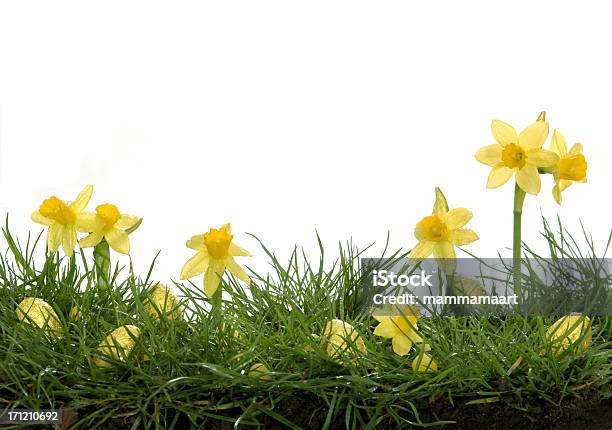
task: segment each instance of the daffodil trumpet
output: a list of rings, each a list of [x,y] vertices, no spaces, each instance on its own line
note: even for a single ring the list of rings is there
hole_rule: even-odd
[[[137,229],[142,223],[142,219],[133,215],[121,214],[116,206],[108,203],[96,206],[95,223],[89,232],[88,236],[80,240],[79,243],[82,247],[94,247],[93,255],[96,270],[97,284],[100,287],[106,287],[110,286],[111,268],[110,248],[122,254],[129,254],[130,250],[130,244],[128,235]]]

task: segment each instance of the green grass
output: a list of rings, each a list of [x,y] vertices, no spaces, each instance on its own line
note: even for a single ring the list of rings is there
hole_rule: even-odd
[[[42,266],[36,267],[34,256],[45,253],[44,235],[19,243],[5,226],[3,231],[8,249],[0,259],[0,407],[35,409],[65,406],[78,411],[77,428],[108,428],[109,423],[123,423],[129,428],[188,428],[227,424],[228,428],[277,422],[289,428],[374,428],[384,424],[393,428],[446,423],[432,412],[437,404],[462,406],[466,403],[498,402],[523,412],[534,399],[557,404],[562,400],[595,391],[600,398],[609,398],[612,375],[612,325],[607,317],[593,319],[593,345],[584,353],[540,354],[546,329],[555,318],[529,317],[437,317],[420,320],[419,328],[440,368],[437,373],[415,374],[410,365],[416,353],[401,358],[391,352],[389,341],[373,335],[375,321],[360,308],[360,253],[349,244],[340,247],[341,259],[327,263],[322,245],[314,263],[296,249],[289,262],[281,262],[264,246],[257,252],[269,255],[270,275],[254,275],[250,290],[227,274],[221,286],[228,296],[219,312],[211,312],[199,284],[177,284],[186,313],[183,321],[152,320],[143,309],[147,289],[156,281],[149,276],[139,277],[127,269],[115,269],[110,288],[97,288],[91,262],[78,252],[71,260],[47,253]],[[363,337],[369,353],[341,364],[326,355],[313,334],[321,334],[327,320],[339,318],[351,323]],[[136,324],[142,331],[136,347],[127,362],[115,362],[112,368],[104,370],[93,365],[98,345],[111,330],[125,324]],[[67,334],[59,339],[48,338],[42,330],[20,322],[14,310],[19,302],[25,297],[40,297],[55,307]],[[570,256],[581,249],[566,232],[555,235],[546,223],[543,238],[549,242],[552,256]],[[264,363],[272,372],[271,380],[254,379],[246,374],[253,363]],[[69,312],[77,304],[83,318],[70,322]],[[399,251],[386,256],[405,256]],[[521,363],[508,374],[519,358]],[[586,253],[595,254],[594,246]]]

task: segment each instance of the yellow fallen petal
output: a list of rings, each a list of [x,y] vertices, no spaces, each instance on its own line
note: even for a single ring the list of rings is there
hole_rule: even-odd
[[[322,335],[322,345],[329,356],[333,358],[337,358],[342,355],[349,352],[353,354],[362,353],[366,353],[365,343],[356,330],[347,322],[338,319],[334,319],[327,322]]]
[[[546,340],[555,355],[558,355],[570,348],[570,346],[581,340],[580,344],[576,348],[576,352],[584,352],[592,345],[592,332],[589,317],[574,313],[559,319],[549,327],[546,333]]]
[[[93,362],[99,367],[109,367],[113,365],[108,359],[111,359],[125,362],[136,344],[136,341],[140,335],[140,329],[133,325],[125,325],[116,329],[112,332],[103,340],[98,349],[97,353],[108,358],[96,358]]]
[[[511,143],[518,143],[518,136],[513,126],[502,121],[498,120],[493,120],[491,124],[491,130],[494,137],[501,145],[505,145]]]
[[[154,319],[158,319],[161,315],[165,315],[170,320],[178,320],[182,319],[183,313],[178,299],[168,287],[158,282],[156,285],[152,287],[148,293],[148,297],[144,300],[144,308],[149,315]]]
[[[70,206],[74,211],[79,212],[83,210],[86,207],[90,200],[91,196],[93,192],[93,185],[86,185],[76,198],[74,202],[70,203]]]
[[[181,269],[180,279],[185,280],[199,275],[203,273],[208,269],[210,260],[208,253],[204,252],[197,252],[194,256],[189,259],[183,266],[182,271]]]
[[[478,235],[474,231],[470,229],[459,229],[453,230],[450,234],[450,239],[453,244],[457,246],[463,246],[473,242],[479,239]]]
[[[130,244],[128,234],[124,231],[116,228],[112,228],[106,232],[104,236],[110,247],[117,252],[128,255],[130,252]]]
[[[548,135],[549,130],[549,126],[547,122],[541,121],[536,121],[528,126],[520,133],[519,138],[519,142],[520,146],[526,150],[538,148],[541,148],[545,142]]]
[[[514,172],[513,170],[505,166],[501,165],[498,165],[493,167],[488,177],[487,182],[487,188],[495,188],[499,187],[507,182],[512,176]]]
[[[537,167],[527,164],[516,173],[516,179],[517,183],[522,190],[529,194],[536,195],[539,193],[541,186],[541,182],[539,174]]]
[[[392,346],[394,353],[400,356],[404,356],[408,354],[412,346],[412,341],[405,335],[400,333],[392,338]]]
[[[476,152],[475,157],[478,161],[484,164],[492,167],[499,163],[501,159],[503,147],[498,144],[493,144],[481,148]]]
[[[556,154],[554,152],[542,149],[535,149],[527,152],[527,163],[533,165],[537,167],[554,167],[559,161],[559,156]]]
[[[69,313],[69,319],[74,322],[80,319],[81,319],[82,315],[80,310],[78,306],[74,305],[71,309]]]
[[[273,380],[273,376],[270,374],[270,370],[262,363],[256,363],[251,366],[248,373],[248,377],[255,378],[261,380],[269,381]]]
[[[17,316],[21,321],[29,324],[33,324],[44,330],[46,333],[58,336],[63,335],[63,327],[54,309],[45,301],[39,298],[28,297],[22,300],[19,304],[16,309]]]
[[[414,359],[412,363],[412,367],[413,371],[418,373],[433,372],[437,371],[438,367],[437,363],[429,354],[422,352]]]
[[[567,147],[566,140],[563,134],[557,130],[555,130],[551,139],[551,149],[561,157],[567,155]]]

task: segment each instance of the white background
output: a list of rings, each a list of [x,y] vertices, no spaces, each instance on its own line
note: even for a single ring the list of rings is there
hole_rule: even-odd
[[[244,232],[254,233],[281,256],[287,256],[295,243],[316,253],[315,229],[319,232],[332,255],[337,243],[351,238],[356,245],[381,244],[390,231],[393,246],[412,247],[414,223],[431,212],[436,184],[444,189],[451,207],[464,206],[475,212],[470,225],[482,239],[468,248],[486,258],[511,245],[512,183],[494,191],[484,188],[489,169],[472,157],[477,148],[493,142],[489,126],[493,117],[524,127],[546,109],[552,130],[559,127],[571,143],[582,141],[589,164],[588,183],[574,185],[564,193],[564,204],[560,209],[551,197],[552,178],[544,177],[541,195],[526,198],[524,221],[524,239],[542,251],[540,215],[561,216],[569,230],[579,233],[581,219],[602,246],[610,230],[612,82],[610,14],[605,2],[471,2],[251,1],[211,2],[48,2],[13,1],[0,3],[0,204],[3,215],[10,212],[10,225],[20,237],[43,229],[29,220],[30,213],[50,194],[71,200],[87,182],[96,185],[90,209],[103,202],[117,203],[122,211],[144,216],[143,226],[131,237],[133,263],[142,274],[158,250],[162,250],[154,276],[162,281],[177,277],[182,264],[191,254],[184,242],[192,235],[231,221],[239,244],[257,254],[250,265],[266,271],[261,249]]]

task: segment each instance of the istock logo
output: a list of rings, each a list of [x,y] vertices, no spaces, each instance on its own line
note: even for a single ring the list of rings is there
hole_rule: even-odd
[[[407,287],[405,286],[420,287],[426,287],[424,286],[432,287],[431,278],[434,274],[426,274],[425,270],[421,270],[420,273],[398,275],[392,272],[385,270],[375,270],[372,272],[373,278],[373,286],[377,287],[396,286]]]

